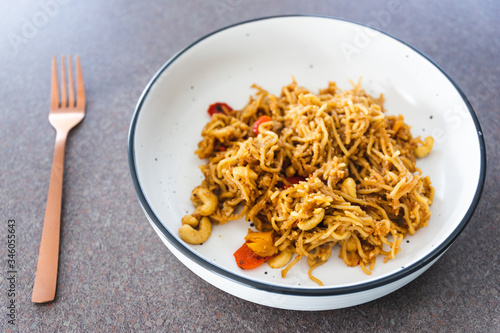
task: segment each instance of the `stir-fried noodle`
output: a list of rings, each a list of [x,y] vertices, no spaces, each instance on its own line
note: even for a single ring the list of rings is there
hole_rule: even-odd
[[[384,257],[384,262],[396,257],[404,237],[427,225],[434,193],[429,177],[424,177],[420,169],[416,167],[416,157],[423,157],[431,151],[433,141],[430,136],[424,140],[413,137],[402,116],[385,115],[382,96],[375,98],[367,94],[358,83],[350,90],[342,91],[334,83],[314,94],[294,82],[283,88],[280,96],[273,95],[255,85],[257,92],[242,110],[233,110],[225,104],[220,103],[201,133],[202,139],[195,154],[208,162],[200,167],[205,177],[201,185],[194,189],[191,199],[196,208],[193,213],[184,217],[180,232],[182,239],[195,244],[205,241],[210,234],[211,223],[222,224],[244,217],[252,222],[258,232],[246,240],[254,253],[268,260],[271,267],[283,267],[281,276],[285,277],[290,268],[303,258],[307,258],[310,278],[321,285],[321,281],[313,276],[312,271],[327,261],[335,250],[348,266],[358,266],[369,275],[379,254]]]

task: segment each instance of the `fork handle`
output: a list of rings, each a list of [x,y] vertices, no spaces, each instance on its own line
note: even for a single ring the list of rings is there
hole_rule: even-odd
[[[65,150],[67,132],[58,131],[56,135],[55,147],[47,199],[46,208],[41,238],[38,261],[32,296],[32,302],[37,303],[46,303],[54,300],[56,291],[59,253],[59,246],[61,215],[62,194]]]

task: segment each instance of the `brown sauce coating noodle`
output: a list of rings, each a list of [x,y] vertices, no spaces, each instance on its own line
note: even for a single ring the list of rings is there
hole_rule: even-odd
[[[327,261],[335,248],[347,266],[358,266],[369,275],[378,256],[384,256],[384,262],[396,257],[404,237],[427,225],[431,215],[430,208],[434,193],[429,177],[424,177],[416,164],[415,150],[424,145],[424,141],[413,137],[402,116],[385,115],[383,96],[375,98],[367,94],[359,84],[353,84],[353,89],[342,91],[332,81],[315,95],[294,81],[283,88],[280,96],[273,95],[255,85],[257,92],[243,109],[214,115],[204,128],[196,154],[208,162],[200,166],[205,178],[199,187],[208,189],[218,197],[218,208],[208,216],[213,223],[222,224],[244,217],[253,222],[258,231],[273,231],[275,246],[282,252],[293,252],[295,256],[282,271],[283,277],[301,258],[307,258],[310,278],[321,285],[321,281],[312,275],[313,270]],[[260,116],[269,116],[272,120],[259,125],[259,135],[252,133],[252,126]],[[286,182],[289,176],[302,177],[303,181],[293,184]],[[192,198],[195,206],[200,204]]]

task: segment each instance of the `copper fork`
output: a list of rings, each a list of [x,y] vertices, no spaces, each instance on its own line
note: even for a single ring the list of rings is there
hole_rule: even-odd
[[[32,302],[41,303],[53,301],[55,297],[59,256],[59,244],[63,177],[65,148],[68,134],[85,116],[85,94],[80,59],[76,56],[76,97],[73,79],[72,61],[69,55],[68,60],[68,86],[66,82],[66,72],[64,56],[61,60],[61,84],[59,93],[56,64],[56,58],[52,58],[51,108],[50,106],[49,121],[56,131],[56,136],[53,161],[49,186],[37,267],[32,296]]]

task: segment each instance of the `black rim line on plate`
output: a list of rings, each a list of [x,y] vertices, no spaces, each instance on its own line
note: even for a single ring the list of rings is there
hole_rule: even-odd
[[[129,167],[134,187],[140,203],[150,220],[177,250],[202,267],[218,275],[240,284],[261,290],[281,294],[299,296],[330,296],[354,293],[374,289],[392,283],[420,270],[442,254],[450,247],[468,223],[474,212],[480,199],[485,182],[486,170],[486,152],[483,134],[477,117],[469,101],[461,89],[441,67],[419,50],[396,37],[380,30],[361,23],[341,18],[317,15],[279,15],[252,19],[230,25],[214,31],[198,39],[172,56],[160,69],[154,76],[143,91],[136,106],[129,129],[128,144],[128,155]],[[143,103],[152,87],[164,71],[184,53],[202,41],[220,32],[238,26],[259,21],[286,18],[291,17],[306,17],[327,19],[343,21],[363,27],[375,30],[405,45],[435,66],[453,85],[465,103],[473,120],[477,132],[481,157],[479,178],[475,194],[468,210],[459,224],[447,239],[426,256],[417,262],[389,276],[373,281],[359,284],[355,286],[315,288],[299,288],[267,284],[243,277],[228,271],[208,261],[189,248],[185,246],[175,237],[166,228],[157,217],[142,191],[137,174],[135,159],[134,142],[136,125]]]

